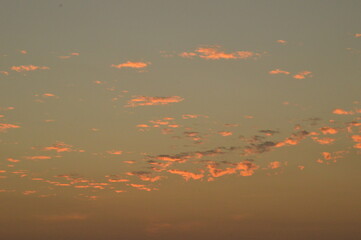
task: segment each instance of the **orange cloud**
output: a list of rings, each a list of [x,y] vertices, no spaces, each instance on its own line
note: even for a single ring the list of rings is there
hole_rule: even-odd
[[[352,111],[346,111],[342,109],[334,109],[332,113],[340,115],[351,115],[355,113]]]
[[[352,136],[351,136],[354,142],[358,143],[354,145],[354,148],[361,149],[361,135],[354,135]]]
[[[202,170],[200,174],[198,174],[186,171],[171,169],[173,170],[168,170],[168,172],[174,174],[182,176],[186,181],[191,180],[189,179],[199,180],[197,179],[201,179],[205,176],[204,175]]]
[[[19,66],[13,66],[12,65],[11,70],[18,72],[28,71],[43,70],[49,69],[49,67],[43,66],[27,65],[21,65]]]
[[[308,71],[305,71],[301,72],[293,76],[293,78],[298,79],[305,79],[307,77],[311,77],[312,72]]]
[[[20,162],[20,160],[18,160],[11,158],[7,158],[7,161],[15,163],[18,162]]]
[[[135,62],[127,61],[127,62],[120,64],[117,65],[113,64],[110,66],[112,67],[120,69],[123,68],[132,68],[139,69],[147,67],[150,63],[148,62],[149,63],[143,62]]]
[[[166,105],[172,103],[177,103],[182,101],[185,99],[178,96],[162,97],[152,97],[142,96],[138,96],[128,101],[128,104],[124,107],[128,107],[147,106],[162,105]]]
[[[217,133],[220,135],[223,136],[231,136],[233,133],[229,131],[221,131]]]
[[[338,130],[334,128],[328,127],[324,127],[320,128],[320,129],[323,134],[334,134],[338,133]]]
[[[50,159],[53,157],[47,156],[42,155],[40,156],[30,156],[26,157],[27,159],[32,160],[43,160]]]
[[[36,193],[38,191],[30,190],[26,190],[28,191],[24,191],[23,194],[24,195],[28,195]]]
[[[45,93],[41,95],[44,97],[55,97],[57,96],[51,93]]]
[[[64,143],[63,142],[59,142],[52,145],[53,146],[46,147],[41,150],[46,151],[48,151],[53,150],[59,153],[62,152],[70,152],[75,150],[72,150],[72,146]]]
[[[320,144],[324,145],[328,144],[332,144],[335,140],[336,139],[330,138],[322,138],[312,137],[312,139]]]
[[[160,176],[151,177],[150,174],[151,176],[150,172],[137,171],[135,172],[130,172],[126,173],[127,175],[132,176],[136,176],[143,181],[155,182],[161,180],[162,177]]]
[[[153,189],[145,187],[145,185],[137,184],[128,184],[128,185],[138,189],[140,190],[151,191],[156,189]]]
[[[269,163],[268,167],[269,165],[269,168],[274,169],[281,167],[281,163],[279,161],[276,161]]]
[[[195,52],[184,52],[179,54],[179,56],[187,58],[195,57],[196,56],[205,59],[209,60],[230,59],[246,59],[252,57],[259,56],[260,54],[248,51],[238,51],[231,53],[226,53],[222,51],[220,46],[210,46],[208,47],[200,47],[193,51]]]
[[[201,117],[203,117],[207,118],[208,116],[193,114],[183,114],[182,117],[184,119],[193,119]]]
[[[5,76],[9,75],[9,72],[5,71],[0,71],[0,74],[7,75]]]
[[[286,44],[288,42],[284,40],[277,40],[278,43],[282,44]]]
[[[286,74],[286,75],[290,74],[290,72],[278,69],[273,70],[269,71],[269,74],[273,75],[276,74]]]
[[[20,50],[20,53],[23,54],[27,54],[27,51],[25,50]]]
[[[361,37],[361,33],[357,33],[353,35],[356,37],[357,38]]]
[[[112,151],[107,151],[107,153],[115,155],[120,155],[124,152],[120,150],[110,150]]]
[[[0,123],[0,132],[3,132],[7,130],[7,129],[14,128],[20,128],[20,126],[12,124],[10,124]]]

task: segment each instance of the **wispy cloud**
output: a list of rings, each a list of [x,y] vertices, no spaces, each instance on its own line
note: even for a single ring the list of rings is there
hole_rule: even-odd
[[[291,73],[290,72],[278,69],[273,70],[269,71],[269,74],[273,75],[278,74],[283,74],[287,75]]]
[[[130,68],[141,69],[146,67],[151,64],[149,63],[151,62],[135,62],[127,61],[127,62],[119,64],[112,64],[111,67],[118,68],[118,69],[125,68]]]
[[[27,65],[21,65],[17,66],[13,66],[12,65],[11,70],[18,72],[30,71],[41,70],[45,70],[49,69],[49,67],[43,66]]]
[[[129,100],[127,105],[124,106],[128,107],[147,106],[162,105],[166,105],[172,103],[176,103],[180,102],[184,100],[184,98],[178,96],[160,97],[139,96],[138,96],[137,96],[130,100]]]
[[[204,59],[210,60],[229,59],[246,59],[260,56],[261,54],[249,51],[239,51],[228,53],[224,52],[221,48],[222,47],[217,45],[215,46],[210,46],[200,47],[196,49],[192,52],[183,52],[178,55],[185,58],[187,58],[198,57]]]
[[[293,76],[294,79],[305,79],[307,77],[312,77],[311,73],[312,75],[312,72],[310,71],[304,71],[300,72],[294,75]]]

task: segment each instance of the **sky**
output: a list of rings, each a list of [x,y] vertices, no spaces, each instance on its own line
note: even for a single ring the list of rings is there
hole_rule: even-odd
[[[120,239],[137,240],[147,239],[248,240],[361,239],[361,98],[361,26],[361,1],[291,0],[234,0],[216,1],[135,0],[131,1],[59,0],[1,0],[0,8],[0,235],[7,240],[33,239],[76,240]]]

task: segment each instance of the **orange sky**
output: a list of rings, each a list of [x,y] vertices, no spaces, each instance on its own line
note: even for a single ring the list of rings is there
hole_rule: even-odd
[[[2,30],[0,54],[0,200],[0,234],[7,240],[27,239],[130,239],[230,239],[280,240],[297,239],[361,239],[360,177],[361,135],[360,63],[361,53],[360,2],[301,1],[142,1],[3,1],[0,11],[0,26]]]

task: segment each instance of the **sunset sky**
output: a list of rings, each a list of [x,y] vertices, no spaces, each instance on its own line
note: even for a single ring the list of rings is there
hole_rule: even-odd
[[[1,0],[0,8],[0,238],[8,240],[34,239],[39,240],[170,240],[241,240],[361,240],[361,1],[291,0],[180,0],[51,0]]]

